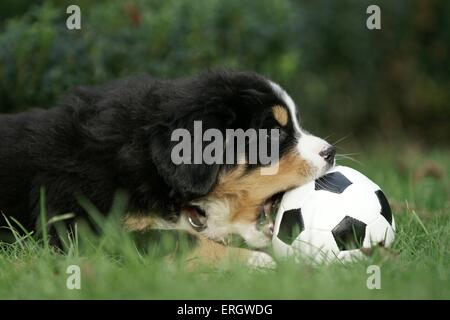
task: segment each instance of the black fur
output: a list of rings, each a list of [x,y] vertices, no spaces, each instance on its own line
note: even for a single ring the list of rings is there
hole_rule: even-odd
[[[170,161],[171,147],[175,144],[170,141],[171,132],[178,127],[192,130],[193,120],[203,120],[203,129],[217,128],[224,132],[225,128],[258,128],[272,125],[264,123],[265,115],[275,103],[282,104],[263,77],[250,73],[222,72],[207,72],[193,78],[172,80],[158,80],[144,75],[110,83],[101,87],[78,88],[61,100],[57,107],[47,110],[37,110],[14,115],[0,115],[0,210],[7,216],[14,216],[28,228],[34,228],[39,211],[39,190],[42,185],[46,191],[47,209],[50,216],[70,212],[80,215],[85,214],[77,200],[77,195],[85,195],[101,212],[108,212],[116,190],[124,190],[129,196],[129,211],[144,213],[154,211],[167,215],[177,213],[183,203],[207,194],[215,184],[221,165],[175,165]]]

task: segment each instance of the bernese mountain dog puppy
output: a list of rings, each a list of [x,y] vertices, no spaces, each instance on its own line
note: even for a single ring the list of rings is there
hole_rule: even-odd
[[[263,252],[224,246],[231,237],[240,236],[251,249],[262,249],[269,245],[273,226],[269,215],[273,200],[281,192],[300,185],[323,174],[334,165],[335,148],[323,140],[308,133],[300,127],[295,103],[279,85],[255,73],[227,71],[208,71],[194,77],[171,80],[162,80],[143,75],[109,83],[99,87],[79,87],[61,99],[55,108],[0,116],[0,210],[7,217],[12,216],[30,230],[35,229],[39,215],[40,188],[45,188],[48,219],[71,211],[77,218],[87,215],[78,200],[80,195],[86,197],[102,212],[107,213],[118,190],[126,193],[129,199],[125,223],[129,230],[166,229],[183,230],[198,236],[201,241],[194,255],[215,262],[230,254],[254,265],[272,264],[271,258]],[[201,122],[202,130],[212,129],[226,137],[227,130],[276,129],[278,133],[275,138],[278,148],[277,171],[273,174],[262,174],[260,170],[268,166],[260,161],[250,162],[250,149],[245,147],[243,154],[236,153],[232,161],[173,163],[173,149],[177,143],[173,138],[173,132],[179,128],[194,135],[194,122]],[[223,157],[228,151],[229,141],[223,141]],[[274,144],[273,137],[267,135],[256,139],[268,139]],[[199,143],[203,148],[207,142],[203,141]]]

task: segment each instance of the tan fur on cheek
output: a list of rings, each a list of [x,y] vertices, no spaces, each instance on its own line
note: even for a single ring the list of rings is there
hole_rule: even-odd
[[[309,164],[299,156],[297,152],[293,151],[281,157],[278,166],[278,172],[273,175],[262,175],[259,168],[249,172],[245,172],[245,167],[241,165],[221,177],[218,184],[211,194],[218,199],[226,199],[230,205],[231,214],[229,219],[233,222],[255,222],[259,214],[260,206],[264,200],[277,193],[303,184],[308,181],[311,174]]]
[[[124,224],[127,230],[130,231],[142,231],[150,229],[154,226],[155,222],[150,216],[142,215],[131,215],[129,214],[125,216],[124,220]]]

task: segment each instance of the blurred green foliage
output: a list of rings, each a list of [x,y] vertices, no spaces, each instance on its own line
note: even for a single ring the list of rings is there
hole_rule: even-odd
[[[256,71],[266,75],[285,87],[300,107],[305,127],[318,134],[332,135],[331,141],[346,134],[359,139],[371,136],[389,140],[400,136],[427,141],[448,143],[450,112],[450,2],[434,0],[365,1],[351,0],[284,1],[280,0],[224,0],[72,1],[7,1],[0,3],[0,112],[16,112],[36,106],[52,107],[59,95],[75,85],[100,83],[117,77],[146,72],[158,77],[186,76],[207,68],[222,67]],[[82,14],[82,30],[66,29],[66,9],[69,4],[79,4]],[[366,29],[366,7],[377,3],[381,8],[382,30]]]

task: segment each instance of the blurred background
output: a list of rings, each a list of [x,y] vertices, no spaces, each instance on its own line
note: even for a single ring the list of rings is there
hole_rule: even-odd
[[[363,143],[372,139],[387,142],[398,140],[426,146],[434,145],[448,147],[450,138],[450,1],[424,0],[371,1],[357,0],[310,0],[300,1],[278,0],[220,0],[76,1],[2,0],[0,4],[0,113],[9,113],[25,110],[36,106],[48,108],[53,106],[58,96],[73,86],[101,83],[113,78],[144,72],[163,78],[194,74],[206,68],[225,67],[242,70],[253,70],[268,76],[286,88],[300,107],[303,125],[313,133],[329,137],[330,142],[343,138]],[[66,7],[75,3],[81,7],[81,30],[67,30],[66,25]],[[372,3],[381,7],[381,30],[367,30],[366,25],[366,9]]]

